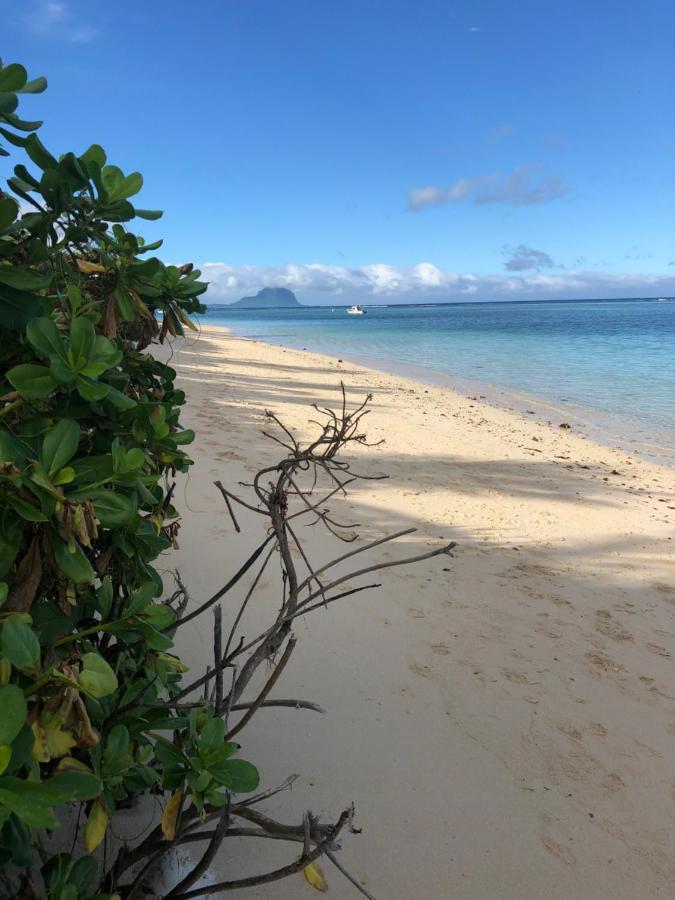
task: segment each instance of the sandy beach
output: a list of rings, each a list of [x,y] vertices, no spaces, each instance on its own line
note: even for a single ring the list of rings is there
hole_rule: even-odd
[[[380,446],[356,449],[351,455],[361,471],[390,476],[387,480],[363,482],[334,508],[341,518],[362,523],[361,542],[413,525],[418,532],[363,556],[369,562],[410,555],[455,539],[455,555],[383,572],[381,589],[350,597],[297,623],[298,649],[274,695],[314,700],[328,712],[264,709],[243,734],[243,755],[258,764],[267,785],[299,772],[295,788],[270,801],[269,810],[284,821],[297,822],[306,807],[329,820],[353,800],[362,834],[346,837],[340,859],[379,900],[509,900],[543,898],[628,899],[675,896],[675,564],[675,470],[593,442],[579,434],[430,385],[314,354],[232,337],[224,330],[210,329],[173,345],[171,360],[189,397],[184,422],[198,433],[192,452],[196,465],[177,490],[176,501],[183,514],[179,549],[166,563],[179,568],[196,604],[222,585],[261,537],[261,524],[252,514],[241,516],[243,532],[235,535],[214,479],[233,487],[279,457],[280,448],[261,437],[264,409],[270,409],[302,437],[314,434],[312,403],[336,404],[342,379],[353,402],[374,394],[367,432]],[[295,847],[242,844],[238,860],[217,859],[216,878],[254,871],[291,858]],[[198,620],[185,627],[179,648],[187,661],[202,666],[212,651],[209,625]],[[298,874],[285,882],[229,896],[309,900],[317,894]],[[317,527],[307,536],[309,550],[319,562],[339,554],[344,547]],[[341,900],[359,895],[327,860],[328,896]],[[276,596],[271,577],[243,627],[252,631]],[[241,591],[223,606],[225,619],[237,609]]]

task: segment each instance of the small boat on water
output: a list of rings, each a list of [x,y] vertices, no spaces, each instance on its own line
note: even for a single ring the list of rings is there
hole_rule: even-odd
[[[365,314],[365,310],[361,306],[357,305],[353,305],[347,309],[347,314],[352,315],[361,315]]]

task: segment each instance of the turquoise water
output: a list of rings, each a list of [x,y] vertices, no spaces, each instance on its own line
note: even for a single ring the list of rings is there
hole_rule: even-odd
[[[226,325],[235,334],[299,348],[329,353],[347,359],[370,362],[386,370],[415,367],[415,376],[437,380],[444,375],[450,383],[463,388],[473,386],[503,404],[541,400],[548,407],[604,430],[609,438],[675,450],[675,301],[630,300],[624,301],[524,302],[368,307],[365,316],[348,316],[344,307],[321,307],[268,311],[210,307],[202,323]]]

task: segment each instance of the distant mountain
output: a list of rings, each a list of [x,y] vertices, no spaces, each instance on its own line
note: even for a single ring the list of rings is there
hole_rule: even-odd
[[[299,307],[301,305],[292,291],[284,288],[276,287],[267,287],[260,290],[254,297],[245,297],[229,305],[233,308],[262,308],[266,309],[277,308]]]

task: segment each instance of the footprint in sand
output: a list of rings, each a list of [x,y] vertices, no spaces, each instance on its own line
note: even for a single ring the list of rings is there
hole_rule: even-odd
[[[596,620],[595,627],[598,632],[616,641],[633,641],[633,635],[625,629],[621,624],[614,620],[611,613],[607,610],[601,609],[596,612]]]
[[[675,595],[675,586],[666,583],[660,582],[654,582],[649,585],[651,589],[659,593],[669,595]]]
[[[670,658],[671,654],[666,648],[654,643],[647,643],[647,649],[652,653],[660,656],[666,658]]]
[[[576,858],[570,849],[563,846],[548,836],[542,835],[541,838],[541,842],[546,850],[566,865],[570,866],[576,864]]]
[[[440,642],[442,643],[432,644],[430,649],[436,654],[443,655],[447,655],[450,653],[450,649],[446,643]]]
[[[414,618],[425,618],[425,613],[421,609],[417,608],[408,608],[408,615]]]
[[[502,670],[502,673],[506,679],[513,683],[525,684],[529,683],[527,675],[520,673],[508,670]]]
[[[603,782],[602,786],[607,792],[611,794],[625,788],[625,784],[618,773],[610,773]]]
[[[408,666],[409,670],[414,674],[427,678],[431,677],[433,673],[432,669],[430,667],[416,663],[409,663]]]
[[[585,658],[595,667],[607,672],[619,672],[625,670],[623,666],[617,663],[604,653],[600,652],[590,653],[585,654]]]

